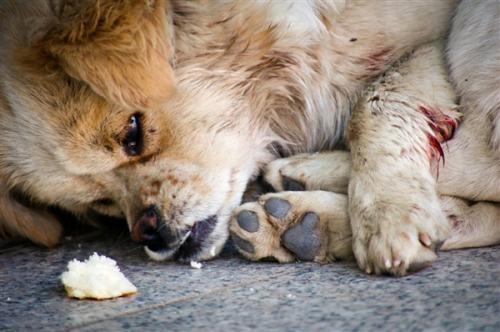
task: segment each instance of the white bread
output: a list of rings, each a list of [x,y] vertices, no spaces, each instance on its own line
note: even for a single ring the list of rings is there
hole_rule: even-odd
[[[114,298],[133,294],[137,292],[137,288],[120,272],[119,268],[114,260],[105,256],[101,256],[95,253],[83,262],[74,259],[68,263],[68,270],[61,274],[61,279],[69,297],[81,299],[96,299],[101,300]]]

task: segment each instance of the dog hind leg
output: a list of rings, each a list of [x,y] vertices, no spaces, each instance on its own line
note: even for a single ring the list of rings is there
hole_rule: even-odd
[[[4,189],[0,188],[0,237],[8,235],[10,237],[21,237],[26,238],[39,245],[46,247],[54,247],[58,242],[62,233],[62,226],[56,218],[48,212],[42,210],[38,210],[25,206],[12,197],[11,193]]]

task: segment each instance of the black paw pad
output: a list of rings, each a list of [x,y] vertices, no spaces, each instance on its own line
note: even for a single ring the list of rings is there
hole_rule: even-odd
[[[264,207],[265,211],[269,214],[276,218],[280,219],[285,217],[290,209],[291,208],[291,204],[287,201],[283,199],[277,198],[270,198],[265,202]]]
[[[234,233],[231,232],[231,236],[233,243],[241,250],[250,253],[255,253],[255,250],[253,244],[248,241],[243,239]]]
[[[309,261],[313,260],[316,255],[317,250],[320,248],[321,242],[316,232],[316,226],[319,221],[319,217],[314,213],[310,212],[305,214],[300,222],[289,229],[282,235],[283,244],[286,248],[294,253],[300,260]]]
[[[285,191],[305,191],[305,185],[298,181],[288,177],[284,176],[283,177],[283,187]]]
[[[242,210],[244,211],[239,212],[237,216],[237,221],[239,226],[243,229],[248,232],[254,233],[254,232],[258,231],[259,227],[259,223],[258,218],[255,212],[246,210]]]

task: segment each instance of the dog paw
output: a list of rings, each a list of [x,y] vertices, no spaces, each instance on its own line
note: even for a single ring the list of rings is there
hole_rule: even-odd
[[[337,151],[326,153],[302,154],[273,161],[267,165],[264,171],[264,179],[277,191],[289,191],[322,190],[339,193],[346,193],[351,165],[349,152],[345,151]]]
[[[232,240],[242,255],[251,260],[257,260],[271,257],[280,262],[291,262],[296,260],[324,262],[336,257],[345,255],[345,251],[350,252],[350,232],[346,210],[347,200],[344,195],[318,191],[311,192],[282,192],[263,195],[257,202],[246,203],[235,210],[230,226]]]
[[[353,234],[353,250],[359,266],[365,273],[386,274],[397,276],[403,276],[410,272],[415,272],[431,264],[437,257],[435,250],[437,244],[443,240],[449,228],[445,217],[439,206],[437,199],[433,202],[432,197],[428,197],[414,193],[408,195],[381,200],[376,193],[364,190],[349,197],[351,223]]]

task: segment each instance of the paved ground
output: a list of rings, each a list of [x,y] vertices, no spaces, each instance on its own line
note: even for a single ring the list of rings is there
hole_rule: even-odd
[[[122,236],[118,238],[88,238],[72,239],[57,249],[43,250],[27,244],[4,246],[0,251],[0,331],[45,330],[49,331],[68,330],[98,331],[102,330],[185,331],[193,330],[220,331],[274,330],[283,331],[415,330],[462,331],[471,330],[500,331],[500,247],[442,253],[438,262],[434,266],[409,277],[398,279],[362,275],[352,264],[343,263],[324,265],[298,263],[283,265],[272,263],[252,263],[242,260],[230,249],[219,259],[205,263],[201,271],[175,263],[160,263],[148,261],[142,250]],[[126,276],[138,287],[139,293],[135,296],[108,301],[79,301],[66,298],[59,277],[69,260],[86,258],[95,251],[116,259]]]

